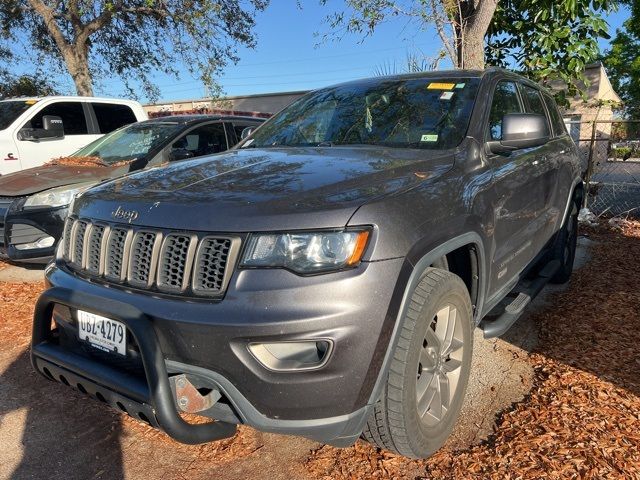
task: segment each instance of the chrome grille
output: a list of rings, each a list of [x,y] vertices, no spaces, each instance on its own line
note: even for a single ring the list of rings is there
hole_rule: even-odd
[[[65,224],[63,240],[63,258],[71,269],[90,276],[103,278],[110,283],[116,283],[166,293],[213,297],[221,296],[225,290],[234,267],[240,246],[240,238],[234,237],[214,236],[188,232],[170,232],[118,224],[93,223],[84,219],[69,218]]]

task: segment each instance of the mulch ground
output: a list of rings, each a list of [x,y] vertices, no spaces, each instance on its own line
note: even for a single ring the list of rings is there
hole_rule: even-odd
[[[326,446],[310,451],[303,470],[309,478],[343,479],[394,478],[400,479],[433,478],[453,479],[466,478],[640,478],[640,352],[640,226],[639,222],[624,225],[622,229],[589,229],[583,232],[597,242],[591,252],[592,260],[573,277],[567,290],[550,299],[549,306],[532,317],[540,329],[540,342],[528,358],[535,370],[535,385],[528,397],[500,414],[493,435],[483,444],[466,450],[452,451],[443,450],[427,461],[412,461],[374,448],[362,442],[344,450]],[[179,444],[138,422],[110,411],[80,395],[39,378],[29,385],[47,392],[46,403],[34,403],[31,408],[35,419],[52,404],[67,402],[83,406],[88,423],[105,420],[104,432],[119,431],[127,476],[174,478],[177,472],[159,464],[181,465],[179,478],[210,478],[206,471],[216,464],[232,465],[260,449],[264,442],[262,434],[243,427],[233,439],[194,447]],[[0,352],[25,351],[28,345],[33,307],[44,284],[0,283]],[[43,438],[61,438],[60,449],[81,459],[82,439],[72,439],[59,431],[41,432]],[[26,361],[16,363],[15,375],[5,372],[1,379],[7,388],[14,389],[31,369]],[[133,458],[148,455],[155,457],[144,474],[136,470]],[[85,474],[103,479],[101,461],[96,460]],[[33,428],[47,429],[40,421]],[[53,409],[50,422],[58,421]],[[252,478],[262,478],[258,471]],[[291,462],[289,457],[277,461]]]
[[[305,467],[316,478],[347,479],[372,478],[496,478],[640,478],[640,223],[629,223],[618,229],[604,228],[582,232],[598,242],[591,253],[593,259],[573,277],[568,289],[553,298],[549,307],[531,319],[539,324],[541,340],[529,359],[536,372],[534,388],[526,399],[500,415],[495,431],[488,441],[476,447],[460,451],[441,451],[428,461],[410,461],[360,442],[351,448],[342,450],[325,446],[313,452]]]

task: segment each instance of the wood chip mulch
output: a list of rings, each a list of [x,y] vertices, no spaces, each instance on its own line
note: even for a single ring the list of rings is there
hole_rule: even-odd
[[[327,479],[392,478],[436,478],[441,479],[478,478],[504,479],[571,478],[617,478],[640,479],[640,222],[627,222],[620,228],[587,229],[584,233],[597,242],[591,249],[592,260],[574,275],[567,289],[553,297],[548,307],[530,318],[539,326],[540,341],[529,357],[535,372],[534,386],[527,398],[498,416],[494,434],[481,445],[462,451],[441,451],[426,461],[413,461],[374,448],[362,442],[343,450],[325,446],[312,452],[305,465],[312,477]]]
[[[66,166],[89,167],[107,167],[114,168],[127,165],[134,160],[125,160],[113,163],[107,163],[97,156],[67,156],[53,159],[44,165],[46,166],[50,165],[55,166],[61,165]]]

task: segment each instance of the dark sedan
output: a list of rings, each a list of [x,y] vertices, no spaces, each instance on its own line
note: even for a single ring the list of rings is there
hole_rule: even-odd
[[[171,162],[215,154],[226,150],[238,142],[243,129],[257,126],[263,121],[259,118],[211,115],[192,115],[165,117],[136,123],[115,131],[93,142],[71,156],[55,160],[44,166],[25,170],[0,177],[0,255],[8,257],[11,261],[40,263],[48,261],[54,254],[70,204],[75,196],[95,184],[146,168],[156,167]]]

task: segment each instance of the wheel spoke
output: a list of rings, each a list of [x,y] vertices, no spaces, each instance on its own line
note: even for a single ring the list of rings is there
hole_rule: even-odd
[[[448,324],[450,309],[449,304],[438,311],[436,315],[437,320],[436,325],[435,334],[439,341],[439,344],[442,346],[445,341]]]
[[[463,363],[459,360],[454,358],[451,358],[443,363],[442,368],[444,373],[450,373],[455,371],[461,367]]]
[[[432,374],[422,375],[417,384],[423,388],[422,393],[418,393],[418,399],[417,406],[418,414],[420,418],[424,417],[431,407],[438,390],[436,378],[436,375]]]
[[[449,351],[454,337],[455,330],[457,319],[457,308],[449,308],[448,317],[446,326],[445,335],[441,348],[442,353]]]
[[[450,388],[448,376],[443,373],[439,375],[440,397],[440,401],[442,409],[442,415],[446,413],[449,408],[451,398],[450,397]]]
[[[434,357],[429,354],[428,348],[422,348],[420,354],[419,362],[422,367],[422,371],[432,371],[436,366],[436,361]]]

